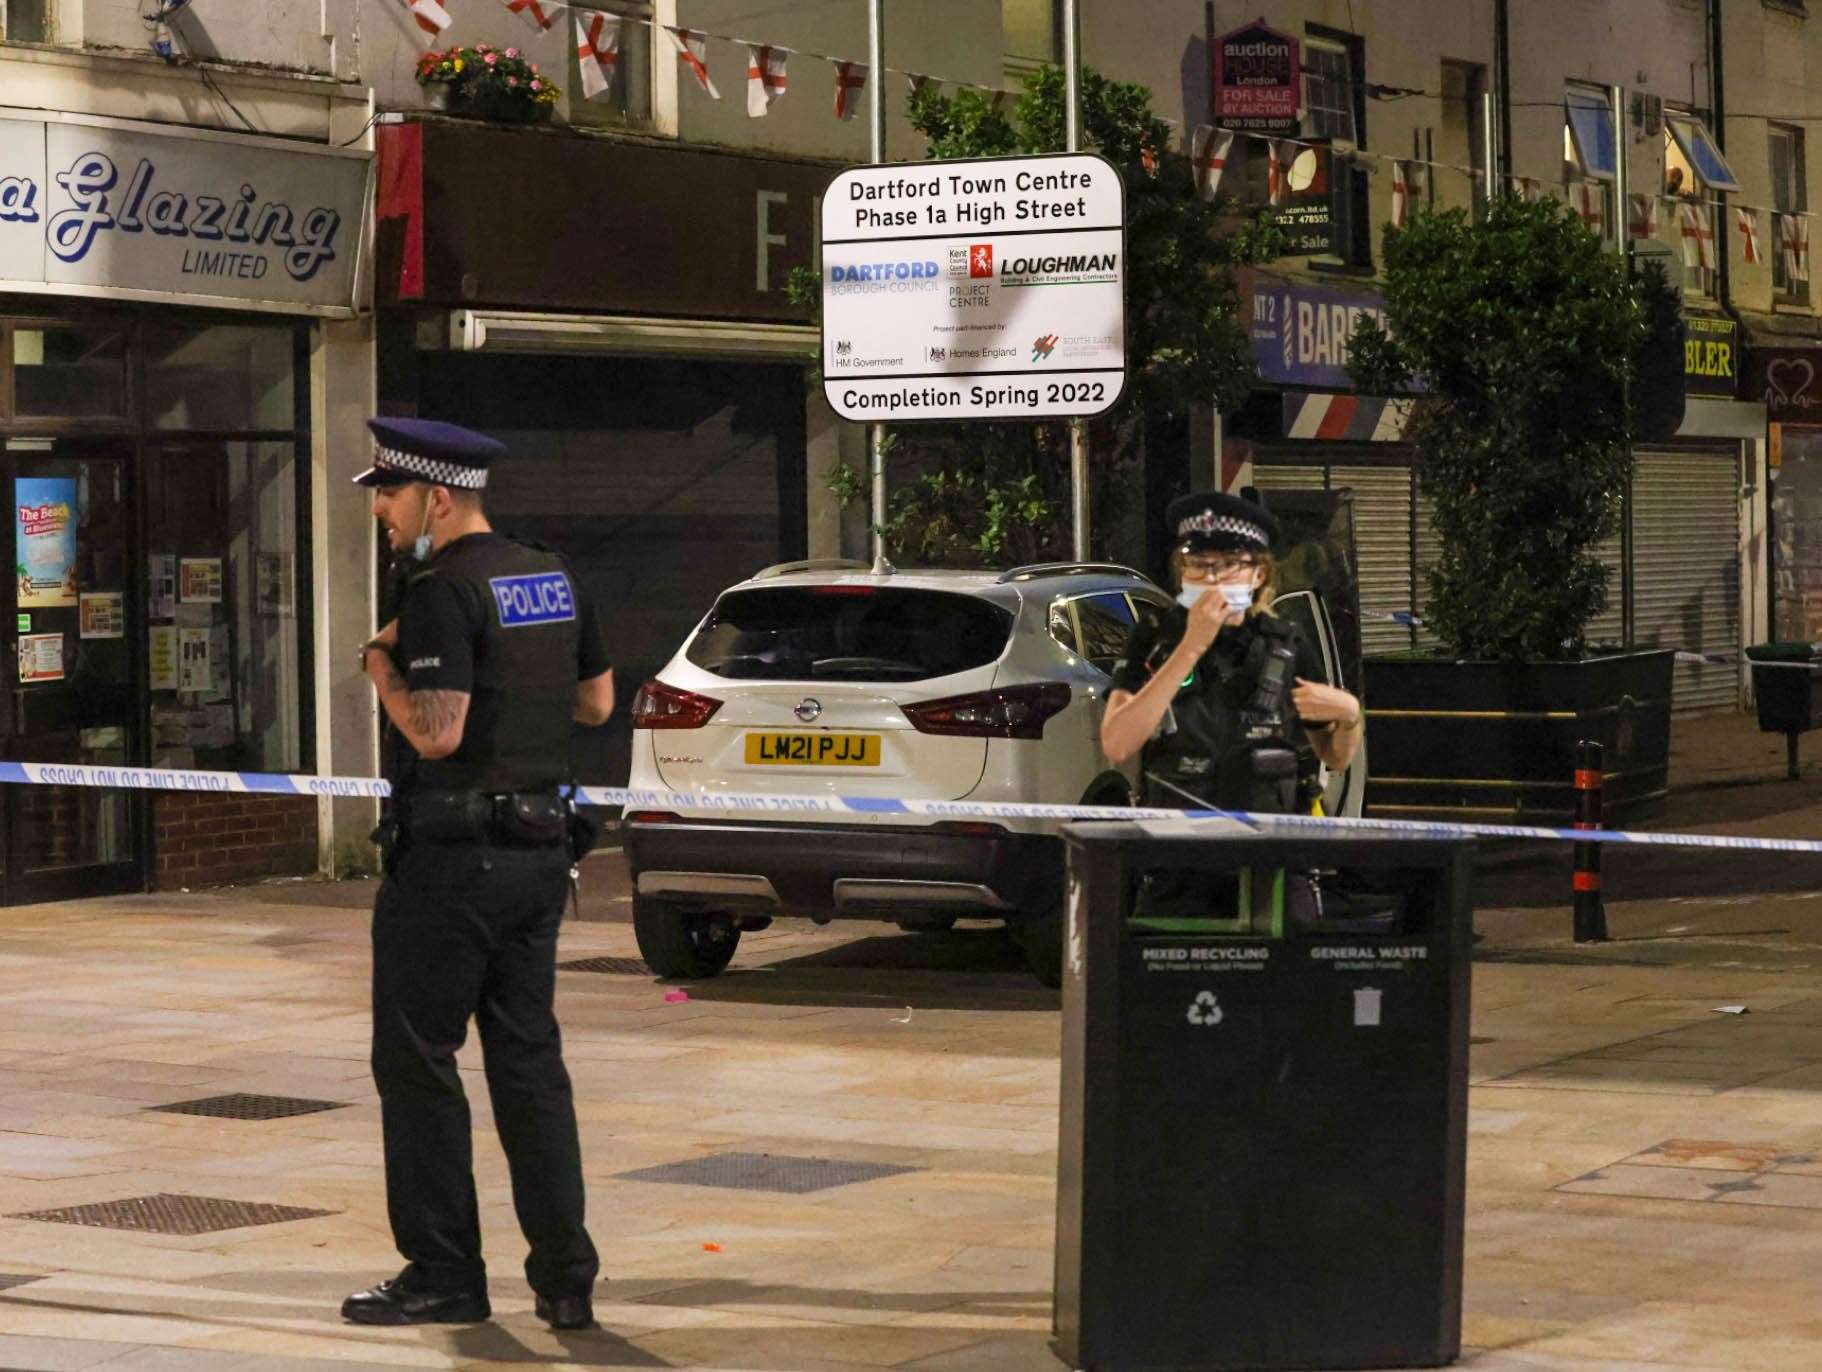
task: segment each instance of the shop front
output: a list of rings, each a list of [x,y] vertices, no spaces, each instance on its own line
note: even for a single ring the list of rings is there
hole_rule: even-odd
[[[1763,400],[1768,421],[1772,588],[1772,610],[1768,636],[1773,641],[1807,643],[1822,640],[1822,338],[1794,332],[1777,332],[1756,320],[1748,366],[1747,394]],[[1776,321],[1795,328],[1798,321]]]
[[[15,576],[0,595],[0,760],[296,772],[313,767],[310,523],[309,359],[316,317],[352,316],[369,158],[307,145],[60,115],[0,115],[0,489],[6,493]],[[315,870],[318,857],[314,800],[33,786],[0,786],[0,898],[8,903]]]
[[[810,431],[835,429],[806,381],[818,334],[784,290],[791,269],[813,261],[815,204],[835,169],[828,164],[660,146],[564,131],[510,130],[431,118],[381,126],[377,275],[381,410],[457,421],[501,438],[512,453],[490,476],[488,511],[497,528],[548,543],[566,555],[600,607],[623,702],[665,663],[724,586],[806,551]],[[578,734],[574,766],[582,781],[619,785],[628,773],[629,719],[623,708],[607,728]]]

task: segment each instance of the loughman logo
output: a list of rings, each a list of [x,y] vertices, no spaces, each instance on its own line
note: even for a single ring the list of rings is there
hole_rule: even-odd
[[[1058,336],[1054,334],[1046,334],[1035,339],[1032,345],[1032,362],[1048,359],[1058,341]]]

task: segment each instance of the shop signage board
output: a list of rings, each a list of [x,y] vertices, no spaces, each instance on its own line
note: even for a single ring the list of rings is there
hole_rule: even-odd
[[[1301,77],[1298,39],[1265,25],[1263,19],[1215,38],[1214,46],[1215,122],[1223,127],[1251,132],[1285,134],[1298,132],[1301,101]]]
[[[1097,415],[1115,405],[1126,380],[1124,306],[1125,252],[1123,184],[1115,167],[1095,154],[1064,155],[883,165],[848,169],[832,181],[822,202],[822,360],[825,394],[838,415],[859,421],[1000,420]]]
[[[1822,424],[1822,348],[1788,347],[1759,348],[1752,349],[1745,390],[1747,399],[1763,399],[1770,421],[1791,424]]]
[[[1251,278],[1249,326],[1256,364],[1263,379],[1272,384],[1302,386],[1334,390],[1353,390],[1353,381],[1347,369],[1350,341],[1361,320],[1370,317],[1384,325],[1386,318],[1383,298],[1377,291],[1342,289],[1279,281],[1256,275]]]
[[[30,118],[0,117],[0,291],[90,295],[348,315],[354,310],[371,159],[365,152],[195,130],[178,131],[129,121],[56,114]]]
[[[1690,314],[1685,317],[1685,394],[1693,396],[1732,398],[1737,395],[1740,379],[1739,325],[1732,319],[1722,316]]]

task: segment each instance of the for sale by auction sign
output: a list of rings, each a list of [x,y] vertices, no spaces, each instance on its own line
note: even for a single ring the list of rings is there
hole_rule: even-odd
[[[1218,37],[1214,44],[1215,121],[1229,129],[1265,133],[1294,133],[1298,128],[1301,100],[1301,76],[1297,38],[1269,27],[1261,20]]]

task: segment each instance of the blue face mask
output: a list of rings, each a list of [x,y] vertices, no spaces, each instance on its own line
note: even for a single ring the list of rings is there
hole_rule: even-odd
[[[424,562],[430,558],[433,546],[429,530],[432,510],[429,496],[427,496],[423,522],[420,533],[413,542],[412,555],[415,561]]]

